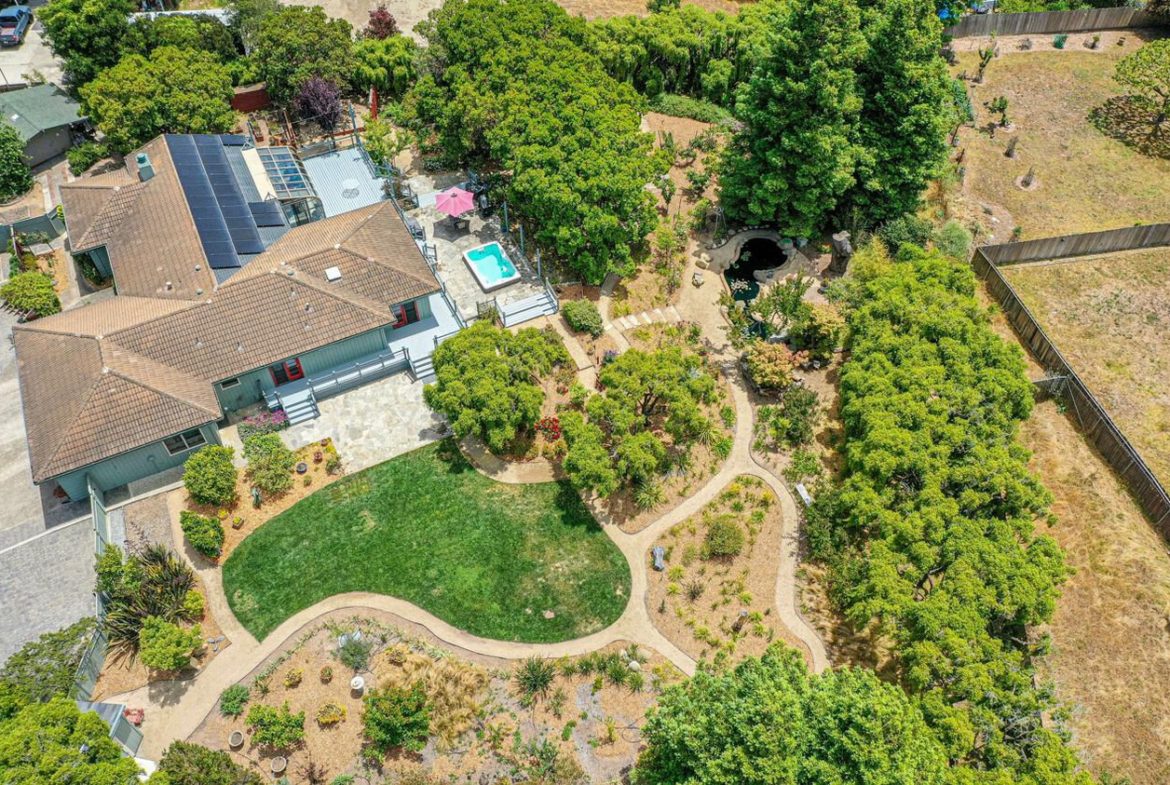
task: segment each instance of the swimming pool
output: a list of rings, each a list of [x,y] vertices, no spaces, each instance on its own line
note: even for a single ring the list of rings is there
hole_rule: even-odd
[[[468,250],[463,253],[464,261],[475,277],[482,289],[486,292],[505,286],[521,278],[518,271],[498,242],[492,242]]]

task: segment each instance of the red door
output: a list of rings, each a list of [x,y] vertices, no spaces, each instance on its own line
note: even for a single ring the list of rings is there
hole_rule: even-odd
[[[289,382],[301,379],[305,376],[299,359],[294,359],[283,363],[280,363],[270,366],[270,372],[277,387]]]

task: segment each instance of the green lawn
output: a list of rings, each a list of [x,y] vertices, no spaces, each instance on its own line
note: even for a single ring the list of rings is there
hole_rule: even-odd
[[[299,502],[259,528],[233,551],[222,567],[225,592],[239,621],[260,640],[293,614],[329,596],[350,591],[367,591],[400,597],[475,635],[509,641],[554,642],[575,638],[601,629],[620,617],[629,597],[631,580],[627,562],[567,483],[512,485],[497,483],[474,470],[448,439],[344,478]]]

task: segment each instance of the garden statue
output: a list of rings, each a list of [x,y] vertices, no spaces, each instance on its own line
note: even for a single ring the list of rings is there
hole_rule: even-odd
[[[850,239],[850,233],[846,230],[831,235],[832,247],[832,258],[827,271],[841,276],[846,272],[847,266],[854,252]]]

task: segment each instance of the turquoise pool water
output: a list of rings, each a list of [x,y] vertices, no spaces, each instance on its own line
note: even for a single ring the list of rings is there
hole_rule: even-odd
[[[498,242],[493,242],[469,250],[464,253],[464,258],[481,285],[486,290],[497,287],[519,278],[519,273]]]

